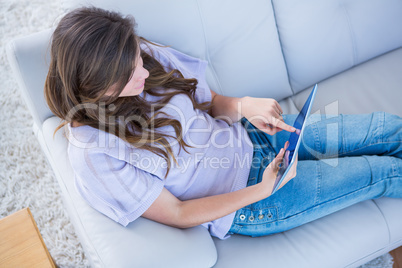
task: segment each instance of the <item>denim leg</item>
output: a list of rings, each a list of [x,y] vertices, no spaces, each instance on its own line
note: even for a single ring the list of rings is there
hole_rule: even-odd
[[[237,212],[230,232],[246,235],[255,236],[267,235],[288,230],[324,216],[359,202],[384,196],[398,198],[402,198],[402,119],[397,116],[381,112],[363,115],[350,115],[328,116],[313,115],[309,119],[309,124],[305,130],[303,141],[299,153],[299,161],[297,171],[297,176],[272,196],[241,209]],[[291,135],[283,130],[272,137],[250,126],[248,130],[250,137],[254,144],[254,151],[253,166],[250,172],[248,187],[259,182],[266,167]],[[288,115],[283,118],[289,124],[293,124],[296,116]]]
[[[402,118],[398,116],[382,112],[376,112],[371,114],[349,115],[339,115],[335,116],[327,115],[313,115],[309,117],[299,152],[299,160],[306,160],[330,158],[348,156],[371,155],[390,155],[402,158]],[[282,131],[273,136],[266,135],[270,143],[277,153],[283,145],[288,139],[290,134],[286,131]],[[283,120],[287,123],[292,125],[297,115],[286,115]]]
[[[262,236],[284,231],[299,226],[359,202],[384,196],[398,198],[402,198],[402,159],[389,156],[360,156],[358,157],[347,157],[339,158],[336,165],[330,165],[324,161],[310,160],[299,161],[297,176],[272,196],[237,211],[234,222],[229,232],[252,236]],[[255,176],[261,176],[263,172],[259,171]],[[260,177],[253,181],[258,182]]]

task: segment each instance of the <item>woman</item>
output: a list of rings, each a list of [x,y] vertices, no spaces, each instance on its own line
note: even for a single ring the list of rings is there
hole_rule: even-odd
[[[277,172],[287,146],[285,142],[295,129],[289,125],[296,119],[293,115],[282,115],[282,109],[276,100],[250,97],[236,98],[222,96],[209,89],[205,79],[206,62],[183,54],[170,48],[159,46],[137,36],[134,31],[134,20],[129,17],[124,18],[119,14],[95,8],[80,8],[69,13],[61,20],[52,37],[51,62],[45,86],[46,99],[53,113],[63,119],[68,131],[70,161],[76,175],[76,186],[81,195],[92,207],[125,226],[141,216],[167,225],[183,228],[200,225],[208,228],[211,234],[222,239],[233,233],[254,236],[268,235],[298,226],[363,200],[385,196],[402,198],[402,120],[397,116],[384,113],[351,116],[343,115],[327,118],[312,117],[313,123],[307,127],[298,156],[300,160],[287,175],[279,191],[271,195]],[[339,131],[327,131],[329,125],[335,125]]]

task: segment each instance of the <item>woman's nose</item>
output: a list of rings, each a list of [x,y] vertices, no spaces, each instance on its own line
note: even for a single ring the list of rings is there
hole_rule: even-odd
[[[142,67],[143,70],[141,75],[143,80],[144,79],[145,79],[149,77],[149,71],[147,69],[143,68]]]

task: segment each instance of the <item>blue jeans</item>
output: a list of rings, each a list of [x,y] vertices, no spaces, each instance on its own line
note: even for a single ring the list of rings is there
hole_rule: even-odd
[[[327,116],[313,115],[309,118],[298,155],[297,176],[271,196],[260,201],[247,206],[237,211],[229,233],[233,233],[251,236],[263,236],[288,230],[319,218],[364,200],[379,198],[384,196],[398,198],[402,198],[402,118],[381,112],[371,114]],[[248,186],[259,183],[265,169],[282,147],[289,137],[290,132],[282,131],[272,136],[259,131],[243,117],[241,122],[247,130],[254,145],[254,155],[248,181]],[[286,123],[292,125],[297,116],[288,114],[284,119]]]

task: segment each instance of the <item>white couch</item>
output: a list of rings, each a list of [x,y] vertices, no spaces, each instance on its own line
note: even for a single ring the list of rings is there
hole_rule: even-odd
[[[278,99],[286,113],[297,113],[314,83],[320,84],[313,112],[330,113],[361,113],[381,110],[402,115],[402,1],[398,0],[233,0],[229,1],[197,0],[131,0],[92,0],[93,5],[116,10],[126,14],[133,14],[137,21],[139,34],[150,40],[169,45],[183,52],[209,61],[207,79],[212,89],[222,95],[269,97]],[[67,142],[60,130],[54,139],[53,132],[60,120],[52,115],[43,98],[43,87],[47,71],[48,44],[52,29],[11,41],[8,50],[9,60],[18,79],[21,90],[34,119],[33,128],[44,151],[55,173],[63,194],[64,202],[79,238],[93,267],[213,267],[348,267],[356,267],[402,245],[402,199],[383,198],[363,202],[295,229],[267,237],[255,238],[234,235],[230,239],[222,241],[211,237],[203,227],[179,230],[141,218],[125,228],[105,217],[87,205],[74,189],[73,174],[66,153]],[[64,1],[65,8],[72,8],[85,2],[79,1]]]

